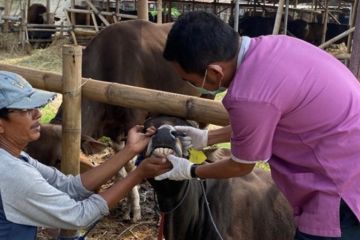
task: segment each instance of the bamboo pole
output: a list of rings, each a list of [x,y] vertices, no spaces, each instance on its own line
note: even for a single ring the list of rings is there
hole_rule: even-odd
[[[88,0],[85,0],[85,1],[88,5],[100,19],[105,25],[105,26],[109,26],[110,24],[104,17],[100,11]]]
[[[353,35],[353,43],[351,56],[350,60],[350,64],[349,68],[357,78],[360,82],[360,19],[359,14],[355,22],[355,28],[356,26],[355,32]],[[360,4],[357,4],[357,7],[356,12],[360,12]]]
[[[62,90],[63,94],[62,137],[62,148],[61,171],[65,174],[76,175],[80,173],[80,151],[81,129],[81,76],[82,48],[79,46],[75,46],[65,45],[63,48],[63,83]],[[62,229],[60,233],[61,237],[77,236],[77,230],[68,230]]]
[[[162,0],[158,0],[156,1],[157,5],[157,23],[160,24],[163,22],[162,17],[163,8],[162,7]]]
[[[11,12],[11,0],[5,0],[4,5],[4,17],[6,17],[10,16]],[[7,33],[8,31],[9,33],[9,25],[10,21],[5,18],[4,19],[3,32]]]
[[[329,14],[328,2],[330,1],[326,0],[325,1],[325,9],[323,21],[322,36],[321,43],[323,44],[325,42],[326,38],[327,27],[328,21],[328,12]]]
[[[280,29],[281,23],[282,14],[283,12],[284,0],[279,0],[276,16],[274,26],[272,35],[273,34],[275,35],[278,34]]]
[[[350,28],[354,26],[357,14],[356,10],[359,2],[358,0],[355,0],[352,6],[350,14],[349,26]],[[352,45],[353,34],[349,34],[347,41],[347,52],[350,53],[351,53]]]
[[[354,32],[355,28],[356,27],[353,27],[344,32],[327,41],[326,42],[321,44],[319,47],[319,48],[323,49],[327,47],[331,44],[335,42],[353,32]]]
[[[66,174],[78,174],[80,169],[79,161],[80,151],[81,118],[80,114],[81,112],[81,79],[82,81],[81,73],[82,51],[82,47],[66,45],[63,48],[63,75],[62,82],[63,84],[62,89],[63,99],[62,146],[62,151],[61,170]]]
[[[138,19],[142,19],[148,21],[149,21],[148,12],[148,0],[138,0],[137,3],[137,9]]]
[[[206,123],[210,123],[223,126],[229,124],[228,115],[225,109],[221,103],[216,101],[196,97],[143,88],[116,83],[112,83],[84,78],[82,80],[82,96],[95,101],[130,108],[137,108],[152,112],[160,113],[182,117]],[[12,71],[21,75],[26,79],[36,88],[61,93],[62,76],[59,74],[4,64],[0,64],[0,70]]]

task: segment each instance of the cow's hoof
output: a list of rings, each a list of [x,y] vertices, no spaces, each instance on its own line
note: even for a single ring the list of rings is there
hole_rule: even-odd
[[[131,211],[126,211],[123,215],[122,219],[123,219],[124,222],[130,222],[131,221],[130,212]]]
[[[139,221],[140,219],[141,221],[141,212],[140,208],[138,209],[134,209],[133,216],[131,220],[132,223],[135,223]]]

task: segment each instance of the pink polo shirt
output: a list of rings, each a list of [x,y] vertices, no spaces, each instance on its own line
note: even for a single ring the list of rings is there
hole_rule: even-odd
[[[266,36],[251,39],[250,45],[240,65],[223,101],[224,106],[228,110],[233,133],[231,140],[231,149],[235,161],[253,162],[270,159],[272,177],[293,207],[296,222],[300,231],[314,235],[337,237],[341,235],[339,214],[340,198],[344,200],[360,220],[360,86],[357,80],[343,64],[327,53],[301,40],[284,36]]]

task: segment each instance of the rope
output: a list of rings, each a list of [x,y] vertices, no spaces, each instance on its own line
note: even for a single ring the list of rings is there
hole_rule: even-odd
[[[200,182],[201,186],[205,201],[205,205],[209,215],[210,219],[211,222],[213,227],[214,227],[216,234],[218,235],[219,239],[223,240],[223,239],[215,223],[212,215],[211,212],[205,190],[203,183],[203,181]]]

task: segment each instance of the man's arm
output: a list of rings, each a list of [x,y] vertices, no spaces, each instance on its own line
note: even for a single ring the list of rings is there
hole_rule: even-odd
[[[228,160],[224,160],[209,164],[201,165],[197,166],[196,170],[195,171],[196,176],[200,178],[211,178],[222,179],[227,178],[238,177],[246,175],[252,171],[255,165],[255,164],[248,163],[250,164],[238,163],[231,159],[226,159]]]
[[[208,131],[208,145],[211,145],[219,143],[228,142],[230,141],[231,133],[231,127],[230,125],[217,129]]]

